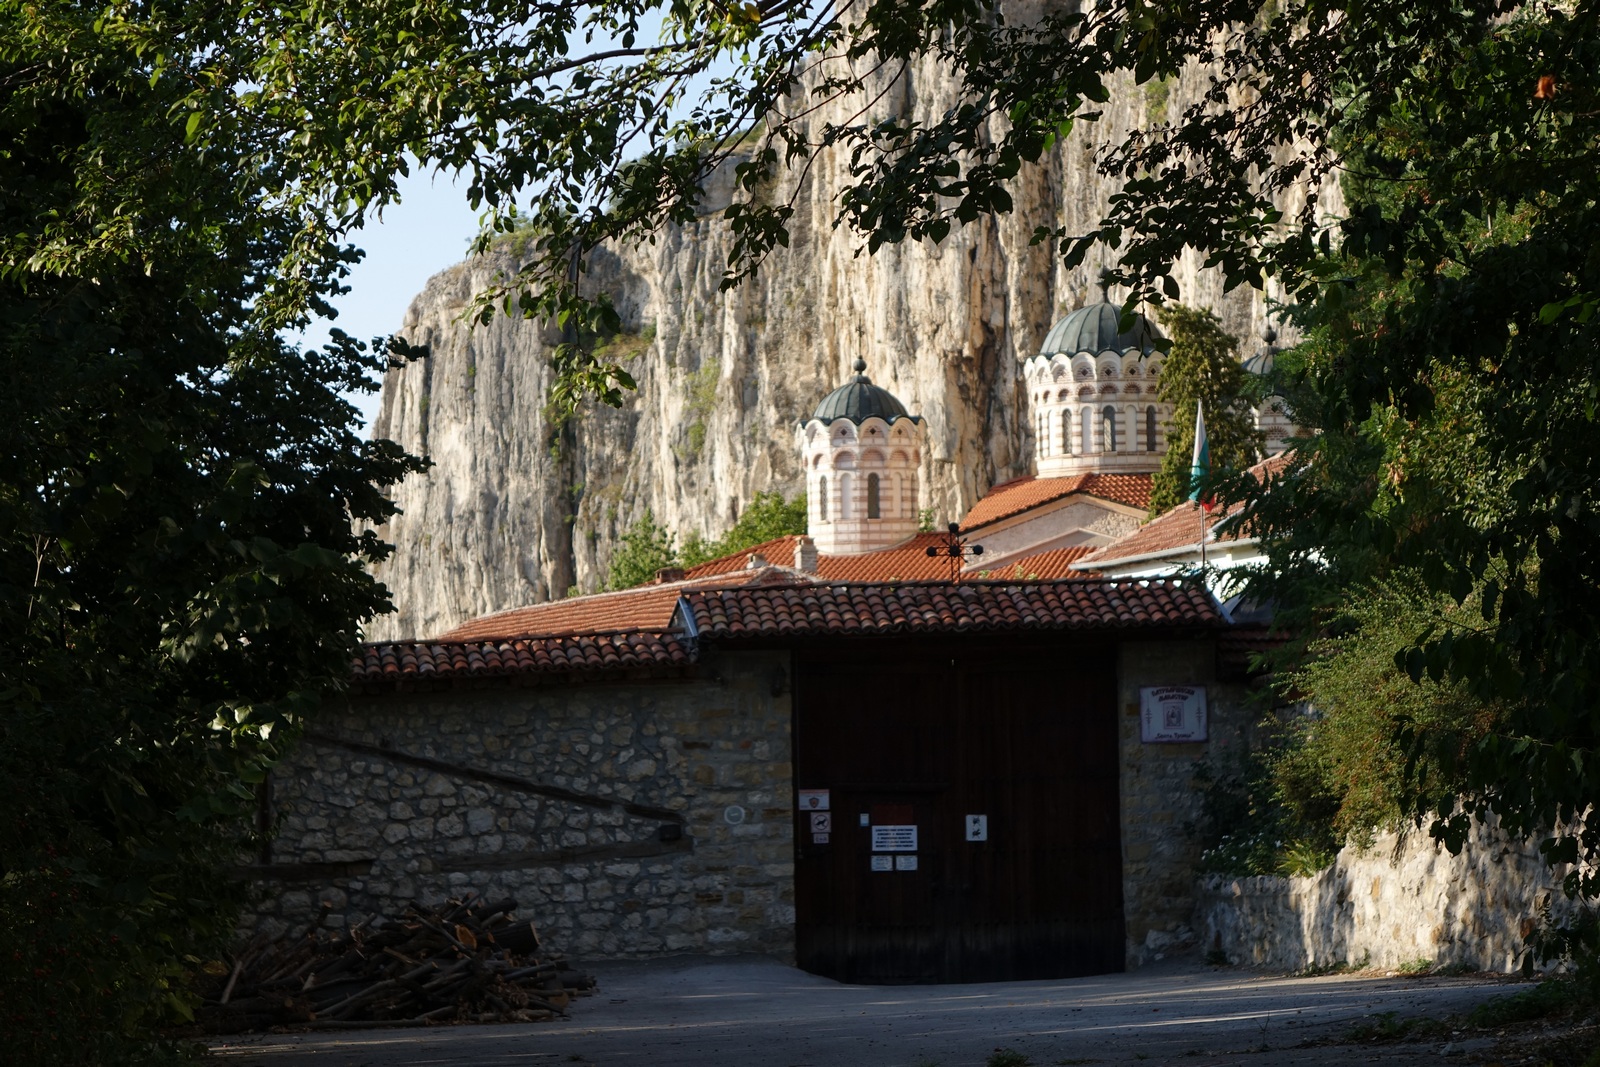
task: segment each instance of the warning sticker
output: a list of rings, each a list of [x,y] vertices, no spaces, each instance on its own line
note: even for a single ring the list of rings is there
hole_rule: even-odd
[[[824,811],[810,812],[809,818],[811,830],[815,833],[826,833],[831,832],[831,812]]]
[[[886,855],[873,855],[871,858],[871,870],[875,872],[885,872],[892,871],[894,857]]]
[[[801,810],[812,811],[825,811],[830,809],[830,789],[800,789],[798,793],[798,804]]]
[[[830,833],[826,832],[818,832],[813,834],[813,840],[815,844],[826,844],[830,843]]]
[[[871,829],[871,849],[875,852],[916,852],[918,847],[918,829],[916,825],[873,825]]]
[[[895,869],[898,871],[916,871],[918,868],[918,858],[915,854],[909,855],[902,854],[894,857],[895,863]]]

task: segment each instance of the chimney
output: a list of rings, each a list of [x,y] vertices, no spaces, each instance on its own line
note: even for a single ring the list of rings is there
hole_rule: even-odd
[[[795,550],[795,568],[803,573],[812,574],[818,574],[818,552],[814,540],[809,536],[799,536]]]
[[[750,553],[747,560],[747,568],[751,570],[758,570],[768,566],[768,561],[763,553]]]
[[[686,576],[684,568],[680,567],[665,567],[657,570],[655,576],[655,584],[665,584],[684,580]]]

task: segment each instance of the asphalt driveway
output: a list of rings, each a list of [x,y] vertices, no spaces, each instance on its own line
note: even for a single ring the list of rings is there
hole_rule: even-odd
[[[1418,1044],[1337,1043],[1354,1028],[1383,1018],[1446,1017],[1513,990],[1491,978],[1283,977],[1189,963],[1168,963],[1130,973],[1069,980],[942,986],[851,986],[819,978],[767,958],[682,958],[596,964],[599,993],[574,1003],[570,1019],[548,1023],[274,1034],[229,1039],[214,1046],[228,1067],[414,1067],[586,1064],[608,1067],[982,1067],[997,1049],[1015,1050],[1035,1065],[1145,1063],[1314,1067],[1367,1063],[1474,1062],[1489,1042],[1470,1034]]]

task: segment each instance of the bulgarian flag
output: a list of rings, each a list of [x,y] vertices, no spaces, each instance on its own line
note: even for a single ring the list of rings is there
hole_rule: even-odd
[[[1209,497],[1201,498],[1201,484],[1210,467],[1210,458],[1209,445],[1203,415],[1203,402],[1197,401],[1196,420],[1194,435],[1194,445],[1191,469],[1191,483],[1192,489],[1189,499],[1199,503],[1207,514],[1214,507],[1214,501]]]

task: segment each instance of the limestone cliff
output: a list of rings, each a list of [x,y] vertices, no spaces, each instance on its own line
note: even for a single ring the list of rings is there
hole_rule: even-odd
[[[482,613],[598,588],[617,536],[647,508],[678,534],[719,535],[759,490],[802,491],[794,425],[863,356],[871,376],[929,421],[921,503],[941,522],[959,516],[993,484],[1029,472],[1032,441],[1019,371],[1057,317],[1094,298],[1100,262],[1067,272],[1048,248],[1029,245],[1036,226],[1062,224],[1077,232],[1098,222],[1113,189],[1092,167],[1096,147],[1157,108],[1178,109],[1198,88],[1179,81],[1163,97],[1130,84],[1107,105],[1099,123],[1081,124],[1048,158],[1019,178],[1014,213],[956,230],[943,242],[889,246],[868,257],[853,233],[832,228],[846,164],[837,152],[819,158],[798,190],[791,242],[736,291],[717,292],[730,238],[717,213],[727,200],[713,185],[699,222],[659,233],[655,243],[597,253],[590,277],[613,292],[630,334],[616,340],[640,386],[620,411],[592,405],[562,426],[544,412],[553,330],[506,318],[472,330],[458,320],[474,292],[510,263],[507,252],[470,261],[434,277],[409,308],[401,332],[432,355],[388,375],[374,432],[433,458],[434,468],[397,489],[402,514],[384,530],[397,552],[379,571],[400,610],[370,627],[369,638],[428,636]],[[1223,295],[1219,276],[1200,272],[1197,260],[1179,265],[1183,300],[1213,308],[1232,332],[1251,344],[1265,322],[1264,302],[1250,290]],[[872,115],[934,116],[955,100],[955,85],[929,64],[887,86]]]

